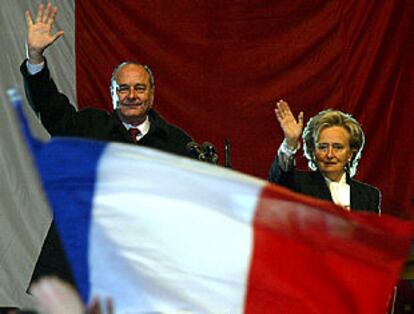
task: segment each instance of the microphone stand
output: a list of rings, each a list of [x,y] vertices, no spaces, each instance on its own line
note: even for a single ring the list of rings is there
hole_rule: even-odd
[[[225,141],[225,158],[224,167],[228,168],[232,168],[231,157],[231,151],[230,142],[228,138],[226,138]]]

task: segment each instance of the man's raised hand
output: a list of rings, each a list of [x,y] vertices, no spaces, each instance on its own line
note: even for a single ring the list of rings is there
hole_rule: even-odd
[[[52,28],[58,11],[57,7],[52,7],[51,3],[47,3],[46,9],[43,4],[39,4],[37,16],[35,22],[34,22],[28,9],[25,13],[27,27],[27,39],[29,62],[33,64],[38,64],[43,62],[43,53],[46,48],[54,43],[57,39],[61,37],[64,33],[63,31],[59,31],[54,34],[51,33]]]

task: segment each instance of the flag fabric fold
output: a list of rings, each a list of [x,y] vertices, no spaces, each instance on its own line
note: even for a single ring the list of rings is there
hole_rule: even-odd
[[[413,232],[413,224],[395,218],[347,212],[330,203],[305,197],[255,178],[219,167],[141,147],[130,145],[90,141],[72,138],[54,138],[49,142],[32,145],[33,158],[37,166],[44,190],[53,209],[55,221],[82,297],[86,303],[93,295],[112,296],[118,313],[145,312],[252,313],[385,313],[399,273],[407,254]]]

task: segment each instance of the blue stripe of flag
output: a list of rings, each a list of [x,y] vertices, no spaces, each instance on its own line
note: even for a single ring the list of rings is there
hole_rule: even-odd
[[[97,174],[97,165],[106,145],[100,142],[71,139],[55,138],[35,152],[36,162],[47,197],[53,210],[55,224],[57,228],[77,285],[83,300],[88,303],[90,295],[90,280],[88,263],[89,233],[91,218],[92,204]]]

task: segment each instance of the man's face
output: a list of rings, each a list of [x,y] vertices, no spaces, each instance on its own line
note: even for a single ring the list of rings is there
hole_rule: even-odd
[[[350,146],[350,136],[347,130],[340,126],[325,127],[319,134],[318,142],[315,145],[315,150],[314,154],[316,163],[318,168],[323,175],[334,181],[339,181],[345,171],[346,164],[351,160],[352,154]]]
[[[115,77],[117,84],[116,93],[118,97],[118,103],[116,108],[122,120],[133,125],[137,125],[143,122],[146,118],[153,101],[153,92],[150,86],[150,78],[148,73],[142,66],[134,64],[127,64],[120,69]]]

